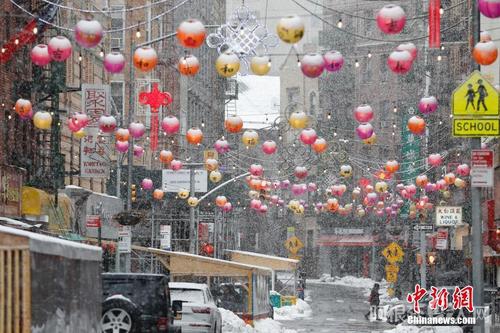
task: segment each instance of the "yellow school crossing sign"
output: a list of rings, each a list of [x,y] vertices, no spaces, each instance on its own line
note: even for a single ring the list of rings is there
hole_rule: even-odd
[[[453,118],[453,135],[459,137],[477,137],[500,136],[500,123],[499,116],[500,94],[491,83],[481,76],[480,71],[474,71],[453,93],[451,102]]]
[[[393,242],[383,249],[382,254],[387,260],[390,264],[393,264],[397,262],[401,262],[402,260],[404,255],[404,251],[401,246],[394,242]]]
[[[296,255],[300,249],[301,249],[305,246],[304,245],[298,237],[294,236],[292,236],[285,241],[285,246],[291,254]]]

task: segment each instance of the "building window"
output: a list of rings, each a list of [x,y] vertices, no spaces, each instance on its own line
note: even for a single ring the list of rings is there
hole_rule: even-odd
[[[298,87],[290,87],[286,89],[287,95],[287,100],[288,104],[295,102],[299,102],[300,96],[300,88]]]
[[[124,44],[125,35],[125,31],[124,30],[118,31],[110,33],[111,43],[111,49],[122,49]],[[111,16],[111,30],[123,29],[125,20],[125,12],[114,12]],[[111,6],[111,10],[115,11],[120,10],[124,8],[123,6]]]
[[[125,92],[124,90],[125,86],[123,81],[113,81],[110,83],[111,89],[111,95],[114,105],[116,108],[116,110],[113,110],[119,114],[124,114],[124,96]]]
[[[309,107],[310,115],[312,116],[316,115],[317,109],[318,108],[317,106],[318,102],[317,99],[317,95],[315,91],[311,91],[309,95]]]

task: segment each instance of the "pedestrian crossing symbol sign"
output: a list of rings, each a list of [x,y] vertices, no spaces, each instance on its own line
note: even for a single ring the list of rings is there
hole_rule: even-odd
[[[397,262],[401,262],[403,258],[404,254],[404,252],[400,245],[394,242],[392,242],[382,251],[382,255],[385,257],[390,264],[393,264]]]
[[[285,241],[285,246],[291,254],[296,255],[299,251],[301,249],[305,246],[304,245],[298,237],[294,236],[292,236]]]
[[[500,97],[499,93],[492,84],[482,77],[479,71],[475,71],[453,92],[452,99],[452,112],[454,117],[463,117],[478,118],[499,116],[499,111]]]

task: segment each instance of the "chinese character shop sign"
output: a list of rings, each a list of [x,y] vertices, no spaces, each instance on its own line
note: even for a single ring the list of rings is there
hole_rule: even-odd
[[[109,162],[108,158],[109,142],[109,136],[103,136],[99,135],[99,129],[97,128],[91,127],[86,129],[87,135],[81,140],[80,163],[80,177],[97,178],[103,178],[108,177],[109,171]]]
[[[103,115],[110,115],[110,89],[109,85],[98,85],[82,84],[82,112],[88,115],[89,119],[90,119],[88,127],[97,127],[99,118]]]
[[[462,207],[458,206],[436,206],[436,226],[449,226],[453,227],[462,225]]]

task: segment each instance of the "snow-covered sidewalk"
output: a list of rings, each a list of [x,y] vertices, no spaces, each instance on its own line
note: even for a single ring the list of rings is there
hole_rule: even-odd
[[[269,318],[261,320],[254,321],[254,328],[248,325],[240,318],[231,311],[219,308],[222,316],[223,327],[222,328],[222,332],[227,333],[268,333],[272,332],[275,333],[297,333],[297,331],[289,329],[283,328],[281,324],[274,320]]]
[[[296,305],[288,306],[284,306],[280,308],[274,308],[274,319],[283,321],[284,320],[292,320],[311,317],[312,315],[312,309],[308,303],[301,299],[297,299]]]

